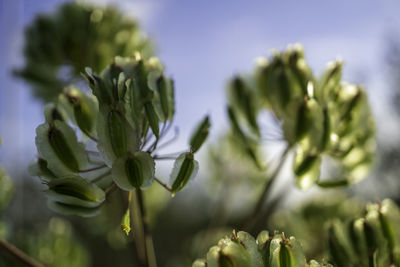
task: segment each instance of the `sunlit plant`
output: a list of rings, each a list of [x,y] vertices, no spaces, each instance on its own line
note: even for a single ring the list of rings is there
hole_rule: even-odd
[[[234,77],[230,83],[228,91],[229,99],[228,113],[232,129],[243,148],[258,167],[262,168],[266,165],[262,158],[262,143],[275,132],[270,130],[278,125],[280,134],[277,139],[282,138],[286,144],[286,148],[282,155],[280,168],[289,151],[294,151],[293,170],[298,187],[306,189],[315,184],[321,187],[330,187],[341,186],[356,183],[366,176],[373,161],[375,150],[375,134],[374,123],[370,110],[365,90],[360,86],[342,81],[342,61],[331,62],[321,77],[316,77],[305,61],[303,49],[300,45],[295,45],[282,52],[275,52],[271,58],[259,58],[253,74]],[[321,165],[324,160],[331,162],[334,167],[327,177],[321,177]],[[265,125],[265,118],[268,113],[274,118],[276,125]]]
[[[200,148],[207,137],[210,126],[208,115],[197,127],[190,138],[188,151],[170,155],[160,155],[157,149],[168,144],[171,140],[163,140],[172,126],[175,110],[173,81],[164,75],[164,68],[157,58],[143,59],[138,53],[128,58],[117,57],[99,76],[88,67],[84,75],[94,95],[87,95],[75,87],[65,88],[57,103],[45,106],[45,122],[36,128],[36,144],[40,159],[30,167],[32,174],[39,176],[48,187],[45,193],[49,200],[49,206],[59,212],[84,216],[96,215],[107,194],[116,185],[124,191],[138,190],[138,194],[150,186],[156,181],[174,195],[184,187],[198,172],[198,163],[193,156]],[[171,173],[169,185],[155,177],[155,160],[176,159]],[[80,130],[84,142],[79,141],[73,125]],[[88,147],[96,143],[95,151]]]

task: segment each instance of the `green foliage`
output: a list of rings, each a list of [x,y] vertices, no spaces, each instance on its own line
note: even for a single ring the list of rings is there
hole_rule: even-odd
[[[126,17],[117,10],[111,7],[101,8],[81,3],[72,2],[63,4],[53,15],[39,15],[26,30],[24,52],[26,60],[26,65],[15,73],[33,86],[33,93],[36,97],[45,102],[56,100],[63,88],[80,79],[80,74],[86,66],[90,66],[95,71],[101,71],[109,64],[116,55],[125,56],[131,55],[133,51],[139,51],[146,57],[150,56],[153,50],[151,42],[140,32],[136,21]]]
[[[293,167],[297,185],[301,188],[308,188],[314,184],[324,187],[340,186],[355,183],[362,179],[367,173],[373,160],[375,151],[375,129],[365,91],[362,87],[341,81],[342,62],[338,61],[330,64],[320,78],[315,77],[305,61],[303,50],[300,46],[296,45],[281,53],[275,52],[271,59],[260,59],[253,74],[245,78],[238,76],[232,79],[228,89],[229,100],[228,113],[233,132],[237,135],[243,148],[258,167],[262,167],[259,150],[262,144],[264,130],[260,121],[268,110],[278,121],[282,128],[282,135],[289,148],[295,151]],[[338,165],[328,178],[321,178],[321,165],[324,158],[331,158]]]

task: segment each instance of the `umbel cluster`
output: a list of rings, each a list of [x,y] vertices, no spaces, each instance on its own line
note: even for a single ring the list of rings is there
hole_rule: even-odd
[[[157,58],[144,59],[137,53],[131,57],[116,57],[112,63],[99,74],[94,73],[90,68],[86,68],[84,75],[91,90],[88,94],[72,86],[65,88],[58,98],[57,102],[46,105],[44,111],[46,122],[36,128],[36,144],[39,156],[38,160],[30,166],[31,173],[39,177],[49,188],[45,191],[49,207],[61,213],[85,216],[92,216],[97,214],[108,193],[115,185],[125,191],[143,190],[152,185],[154,181],[158,182],[174,195],[184,187],[198,173],[198,163],[195,159],[195,154],[200,148],[208,136],[210,125],[208,115],[196,128],[189,141],[189,149],[179,154],[159,155],[157,149],[168,144],[170,140],[163,139],[171,128],[175,111],[173,81],[164,75],[164,68]],[[175,160],[168,185],[155,177],[156,160],[173,159]]]
[[[371,114],[365,90],[360,86],[342,81],[342,61],[331,62],[320,78],[316,77],[305,61],[303,49],[300,45],[295,45],[282,52],[275,52],[270,59],[260,58],[254,72],[249,75],[239,75],[231,80],[228,90],[229,101],[228,112],[232,130],[240,145],[252,161],[260,168],[264,167],[261,149],[267,130],[263,125],[263,117],[268,113],[273,116],[279,127],[281,137],[287,145],[284,155],[290,150],[294,150],[293,170],[299,188],[307,188],[314,184],[324,187],[342,186],[360,181],[368,172],[374,157],[375,149],[375,131],[373,118]],[[328,177],[321,177],[321,164],[324,159],[332,163],[332,169]]]

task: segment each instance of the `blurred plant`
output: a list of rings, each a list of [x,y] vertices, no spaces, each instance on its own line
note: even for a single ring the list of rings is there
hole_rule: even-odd
[[[133,51],[140,51],[145,58],[152,54],[153,47],[150,41],[140,32],[136,21],[128,18],[112,7],[102,8],[76,2],[69,2],[61,5],[54,15],[39,15],[26,30],[24,51],[26,63],[24,67],[15,73],[20,76],[32,86],[34,96],[44,102],[55,101],[62,88],[70,84],[79,82],[85,67],[90,66],[96,72],[103,70],[113,59],[116,55],[125,56],[131,55]]]
[[[130,217],[137,217],[135,221],[141,221],[135,228],[141,228],[146,249],[144,253],[146,257],[150,257],[152,244],[147,227],[147,219],[142,192],[156,181],[174,196],[178,192],[198,173],[198,163],[193,156],[200,148],[208,136],[210,125],[208,115],[195,129],[189,141],[190,148],[186,151],[161,156],[157,150],[172,142],[176,137],[161,143],[171,127],[175,111],[173,81],[163,74],[164,68],[157,58],[144,59],[138,53],[129,58],[117,57],[99,76],[87,67],[85,76],[94,95],[88,95],[73,86],[64,89],[57,103],[47,105],[44,110],[46,122],[36,128],[36,144],[39,155],[39,160],[30,166],[31,173],[41,178],[42,182],[49,186],[45,193],[49,200],[47,205],[53,210],[68,215],[77,215],[88,217],[97,215],[100,207],[115,185],[128,193],[128,202],[136,205],[131,216],[131,204],[127,208],[121,224],[124,231],[129,234],[131,228]],[[168,185],[155,177],[155,160],[175,160]],[[74,130],[69,124],[70,120],[82,133],[83,138],[90,139],[84,144],[79,142]],[[92,145],[97,143],[97,151],[90,150]]]
[[[331,222],[326,240],[328,247],[329,262],[334,266],[343,267],[350,266],[373,267],[400,266],[400,210],[391,200],[387,199],[380,203],[367,205],[365,214],[361,218],[357,218],[344,225],[337,217]],[[268,232],[264,231],[259,234],[256,240],[247,232],[233,232],[232,237],[226,237],[220,240],[217,245],[210,248],[205,259],[195,260],[193,267],[243,266],[256,267],[279,266],[325,266],[313,261],[307,264],[300,243],[293,237],[287,239],[283,233],[275,232],[273,236],[269,236]],[[319,234],[312,233],[312,238],[323,238]],[[328,263],[326,266],[333,266]]]
[[[276,121],[282,128],[282,136],[288,145],[284,153],[284,158],[289,149],[295,149],[293,168],[297,183],[300,188],[308,188],[314,184],[324,187],[340,186],[357,182],[363,178],[367,173],[371,164],[375,150],[375,133],[373,120],[365,91],[362,87],[341,81],[342,61],[330,63],[321,78],[316,79],[306,63],[301,45],[296,45],[281,53],[275,52],[271,60],[263,58],[258,60],[258,64],[253,75],[247,79],[236,77],[231,81],[228,92],[230,99],[228,112],[233,131],[241,139],[243,147],[259,168],[264,167],[258,155],[264,132],[261,121],[264,110],[271,111]],[[339,163],[337,177],[331,177],[327,180],[320,178],[320,168],[324,155],[333,158]]]
[[[17,233],[15,243],[24,251],[29,255],[42,263],[46,266],[55,266],[59,267],[68,266],[81,267],[90,266],[89,257],[86,250],[74,235],[72,227],[69,222],[57,217],[53,217],[45,227],[39,227],[38,231],[23,234],[24,238],[19,238]]]
[[[349,223],[345,224],[339,220],[335,220],[329,228],[329,236],[328,241],[330,260],[337,266],[341,266],[345,267],[350,266],[375,266],[379,267],[392,266],[400,266],[400,210],[389,198],[380,203],[367,205],[365,213],[361,218],[356,218]]]
[[[0,165],[0,215],[2,211],[5,208],[9,202],[10,201],[13,194],[14,189],[13,184],[11,180],[6,173],[4,169]],[[1,234],[0,232],[0,236],[2,236]]]
[[[363,204],[355,199],[349,198],[344,194],[336,192],[324,192],[324,195],[320,194],[309,199],[300,204],[300,206],[291,208],[280,208],[268,223],[268,229],[272,229],[279,228],[282,232],[290,233],[296,237],[302,245],[307,258],[321,259],[328,257],[326,240],[328,236],[327,228],[332,220],[336,219],[344,222],[348,222],[355,216],[362,216]]]
[[[192,265],[192,267],[250,267],[293,267],[308,266],[312,267],[327,266],[333,266],[329,264],[319,263],[312,259],[308,265],[300,244],[294,237],[286,238],[284,233],[274,232],[274,235],[269,235],[268,231],[264,231],[260,232],[256,239],[248,233],[241,231],[237,233],[233,231],[232,235],[219,240],[218,245],[211,247],[208,252],[205,259],[196,260]]]
[[[264,168],[261,152],[263,141],[272,134],[270,129],[266,129],[265,118],[268,111],[279,128],[278,139],[282,138],[286,142],[286,147],[280,158],[276,168],[270,174],[254,210],[247,220],[247,225],[253,225],[252,220],[261,210],[266,197],[269,193],[290,151],[295,150],[293,165],[293,171],[298,186],[303,189],[308,188],[315,184],[323,188],[343,186],[358,182],[366,176],[374,159],[375,147],[375,132],[373,120],[365,91],[362,87],[341,81],[342,61],[330,63],[321,77],[317,79],[305,61],[303,49],[300,45],[295,45],[282,52],[275,52],[271,60],[260,58],[253,75],[245,77],[235,76],[229,84],[228,92],[229,98],[228,113],[232,130],[242,148],[259,169]],[[328,178],[321,178],[321,167],[323,160],[331,165]]]

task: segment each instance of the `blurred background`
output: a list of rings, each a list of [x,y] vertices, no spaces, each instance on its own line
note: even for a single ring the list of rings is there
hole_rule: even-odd
[[[288,44],[301,43],[304,47],[306,58],[315,73],[320,74],[329,61],[339,58],[344,60],[344,79],[350,82],[363,84],[367,90],[377,126],[378,150],[377,161],[370,177],[347,190],[334,190],[322,191],[314,188],[304,192],[294,186],[291,176],[284,171],[278,182],[287,192],[274,217],[265,219],[262,228],[287,230],[293,234],[304,232],[303,228],[290,225],[287,216],[293,219],[306,214],[314,221],[312,231],[320,227],[319,220],[327,220],[323,216],[315,217],[319,209],[329,210],[329,214],[346,217],[358,211],[361,203],[391,197],[399,203],[400,142],[398,133],[400,129],[400,16],[400,2],[393,0],[389,1],[341,0],[332,2],[312,0],[294,4],[284,1],[240,1],[114,0],[84,1],[101,6],[112,5],[128,16],[136,20],[145,34],[154,42],[155,53],[165,65],[167,73],[175,79],[177,109],[175,123],[180,129],[180,138],[170,148],[173,152],[183,148],[195,122],[200,120],[205,112],[211,115],[213,126],[207,148],[202,150],[200,160],[201,172],[194,182],[174,199],[154,185],[148,193],[151,220],[159,266],[190,266],[191,261],[205,253],[209,245],[215,243],[218,237],[231,231],[241,217],[254,202],[264,174],[251,171],[244,161],[240,166],[233,164],[241,160],[227,150],[223,137],[229,128],[225,114],[225,88],[228,79],[238,72],[250,72],[258,56],[269,56],[272,49],[284,49]],[[14,182],[14,194],[8,207],[1,212],[2,221],[0,235],[7,236],[27,252],[50,265],[69,259],[70,263],[64,266],[111,266],[117,254],[123,267],[134,260],[134,243],[120,233],[119,218],[113,220],[107,212],[96,218],[86,219],[58,216],[47,209],[39,180],[28,175],[27,168],[37,155],[34,139],[36,126],[43,122],[43,103],[32,96],[30,86],[13,74],[13,70],[23,67],[24,28],[31,23],[38,14],[55,12],[58,6],[67,1],[55,0],[30,1],[26,0],[0,0],[0,135],[2,139],[0,150],[0,163]],[[307,252],[314,257],[324,257],[317,245],[305,241]],[[307,212],[308,200],[319,197],[321,207],[314,207],[313,212]],[[345,195],[358,198],[344,203]],[[221,185],[223,181],[230,184],[228,190]]]

